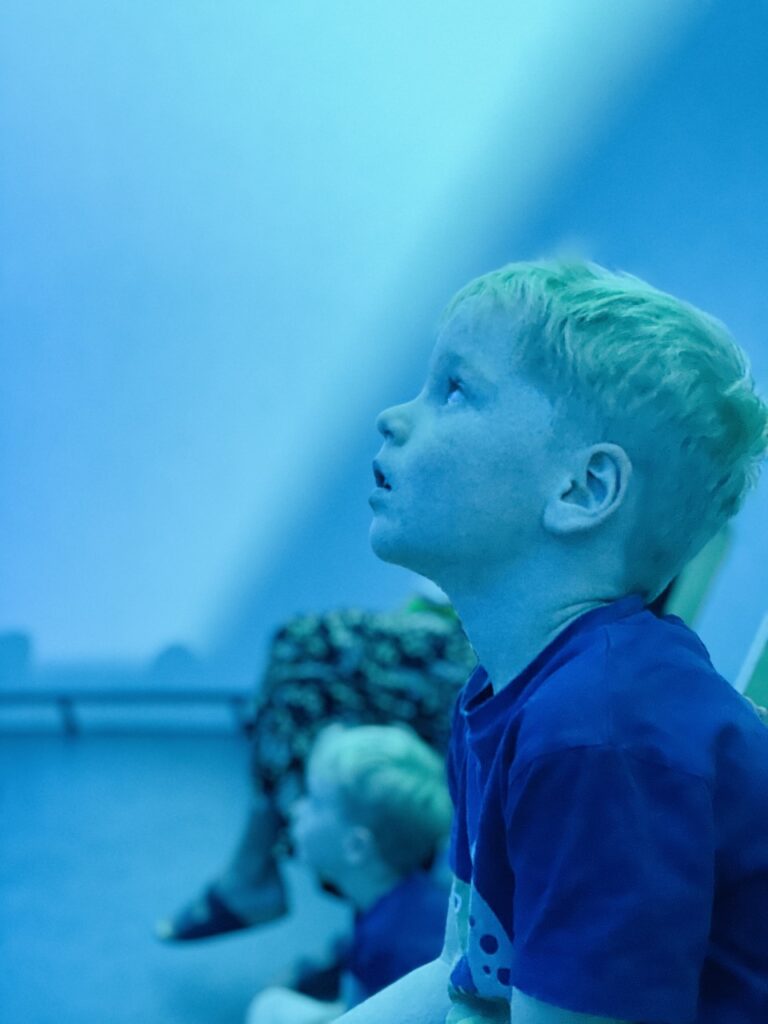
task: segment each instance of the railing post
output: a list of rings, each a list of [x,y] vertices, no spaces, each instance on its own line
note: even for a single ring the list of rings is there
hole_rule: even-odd
[[[73,736],[79,734],[79,724],[74,709],[74,704],[70,697],[63,695],[57,698],[57,703],[59,710],[64,731],[68,735]]]
[[[247,734],[248,730],[248,718],[246,712],[246,706],[248,702],[247,698],[242,695],[232,695],[230,698],[230,705],[237,725],[240,732]]]

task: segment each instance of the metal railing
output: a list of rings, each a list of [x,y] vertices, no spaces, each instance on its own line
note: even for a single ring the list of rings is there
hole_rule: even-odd
[[[77,713],[79,707],[91,706],[115,708],[120,707],[194,705],[229,706],[236,729],[244,734],[248,732],[249,719],[248,710],[253,698],[251,692],[214,689],[171,689],[161,690],[154,688],[117,689],[70,689],[66,690],[42,689],[36,690],[8,689],[0,690],[0,711],[9,707],[52,707],[57,710],[63,732],[69,735],[78,735],[83,731]]]

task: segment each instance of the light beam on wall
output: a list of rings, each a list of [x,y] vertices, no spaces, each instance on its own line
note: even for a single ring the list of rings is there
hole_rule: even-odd
[[[496,2],[393,3],[324,8],[307,1],[289,5],[130,4],[117,9],[86,0],[5,4],[0,29],[5,86],[0,122],[9,155],[0,172],[0,227],[4,240],[0,393],[2,577],[0,627],[29,629],[42,659],[145,658],[167,642],[214,643],[250,581],[277,571],[284,537],[307,526],[302,515],[362,421],[368,422],[382,381],[393,379],[412,345],[408,316],[458,285],[499,216],[512,226],[533,210],[552,181],[694,11],[681,0]]]

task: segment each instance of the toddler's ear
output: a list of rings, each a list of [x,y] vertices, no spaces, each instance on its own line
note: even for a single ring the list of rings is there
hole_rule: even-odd
[[[611,443],[600,443],[576,454],[577,462],[572,464],[571,473],[563,481],[558,491],[548,502],[544,510],[543,525],[551,534],[562,535],[585,531],[597,526],[615,512],[624,502],[632,472],[632,465],[628,455],[621,446]]]
[[[353,825],[347,830],[342,843],[344,858],[350,866],[359,866],[370,860],[376,851],[376,841],[371,830],[365,826],[359,825]]]

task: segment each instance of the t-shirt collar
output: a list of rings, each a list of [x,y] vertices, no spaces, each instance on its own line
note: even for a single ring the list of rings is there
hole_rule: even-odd
[[[479,717],[484,719],[491,710],[494,717],[501,708],[513,705],[529,681],[537,676],[548,662],[572,640],[607,624],[637,613],[645,607],[645,600],[641,595],[631,594],[606,604],[589,610],[572,622],[555,637],[523,670],[498,692],[494,694],[486,671],[481,664],[477,666],[468,680],[460,696],[460,711],[469,722]]]

